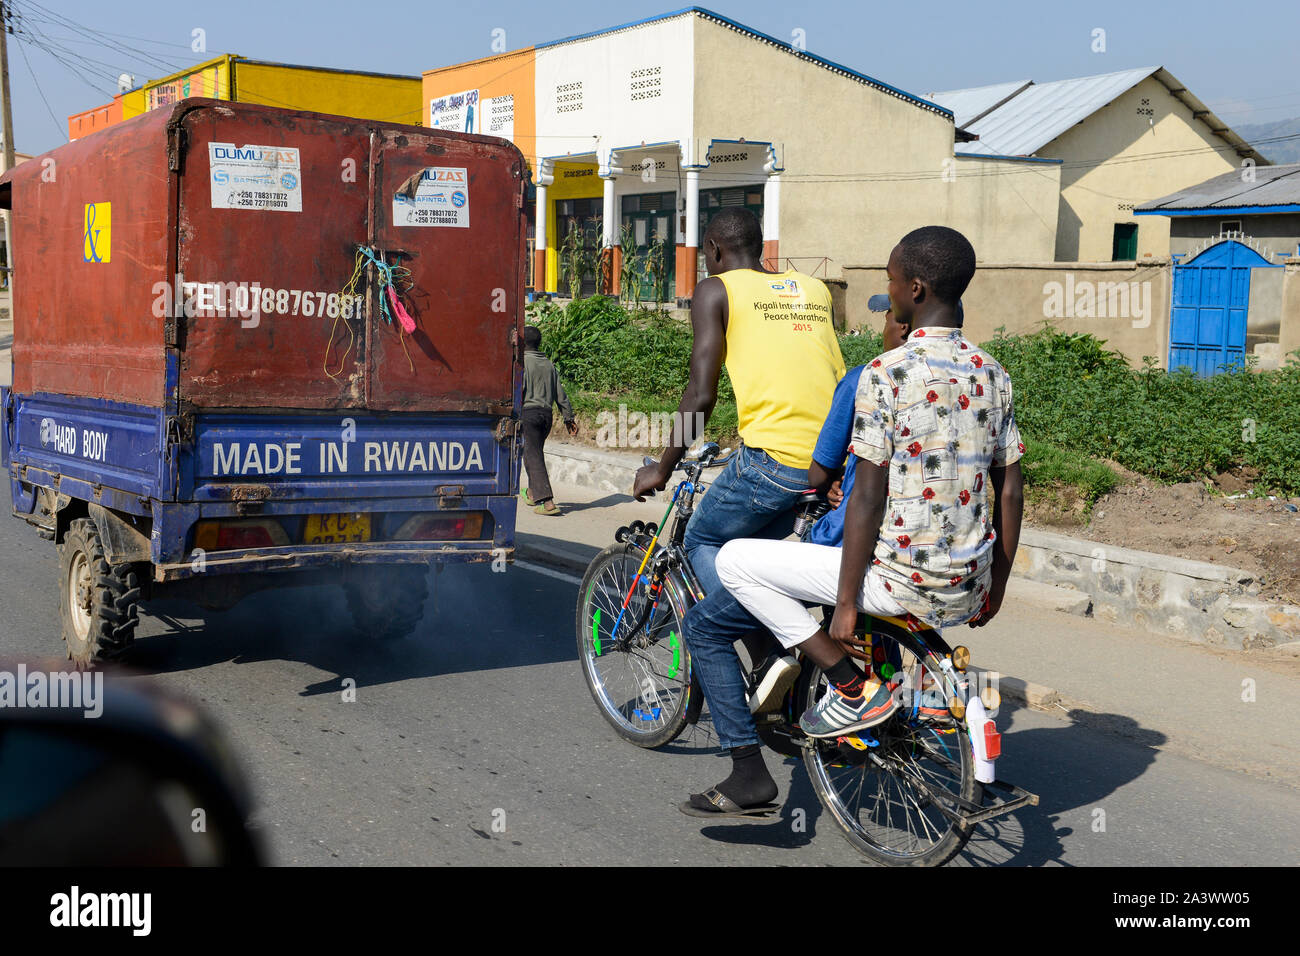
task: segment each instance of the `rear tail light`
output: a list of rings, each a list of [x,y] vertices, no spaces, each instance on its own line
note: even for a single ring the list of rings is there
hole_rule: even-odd
[[[993,783],[996,779],[994,762],[1001,754],[1001,739],[991,718],[987,716],[982,702],[979,696],[972,696],[967,704],[966,715],[967,726],[971,740],[975,767],[975,778],[981,783]]]
[[[272,519],[237,519],[233,520],[201,520],[196,526],[194,547],[208,551],[242,550],[289,545],[288,537],[280,523]]]
[[[415,515],[406,521],[394,536],[394,540],[453,540],[474,539],[481,538],[484,520],[484,512],[460,512],[450,514],[428,513]]]
[[[984,725],[984,739],[985,753],[988,760],[996,760],[1001,754],[1001,735],[995,728],[994,724],[990,721]]]

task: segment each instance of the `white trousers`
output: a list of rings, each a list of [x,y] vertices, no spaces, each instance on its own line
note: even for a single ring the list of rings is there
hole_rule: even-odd
[[[717,557],[716,570],[722,583],[741,604],[773,633],[785,648],[789,649],[813,636],[820,626],[812,617],[804,602],[834,606],[836,602],[842,551],[836,547],[798,542],[760,539],[736,539],[724,544]],[[857,600],[859,610],[878,615],[892,616],[906,614],[905,610],[885,588],[883,578],[869,568]]]

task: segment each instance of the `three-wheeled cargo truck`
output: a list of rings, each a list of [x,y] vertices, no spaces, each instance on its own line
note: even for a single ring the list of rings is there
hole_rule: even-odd
[[[259,588],[332,582],[343,586],[357,627],[376,636],[403,636],[420,620],[431,564],[512,560],[519,458],[526,169],[518,148],[499,138],[191,98],[59,147],[0,176],[0,206],[12,210],[14,297],[13,386],[0,392],[0,466],[8,472],[14,513],[58,544],[61,627],[69,656],[81,666],[121,652],[133,638],[140,601],[172,594],[218,609]]]

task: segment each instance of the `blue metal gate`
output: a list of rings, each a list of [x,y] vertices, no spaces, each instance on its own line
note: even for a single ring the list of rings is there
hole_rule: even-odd
[[[1229,367],[1244,364],[1251,269],[1259,267],[1277,267],[1240,242],[1228,240],[1212,246],[1187,263],[1174,265],[1170,330],[1169,369],[1190,368],[1200,376],[1215,375]]]

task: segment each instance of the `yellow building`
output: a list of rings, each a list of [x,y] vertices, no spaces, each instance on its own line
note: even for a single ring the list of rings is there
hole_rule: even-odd
[[[1251,164],[1267,165],[1267,161],[1221,121],[1175,77],[1162,67],[1150,67],[1039,84],[1026,80],[931,94],[930,98],[952,110],[961,137],[974,140],[957,144],[959,167],[985,163],[990,156],[1018,156],[1052,160],[1060,164],[1060,191],[1053,253],[1056,261],[1120,261],[1167,257],[1170,252],[1169,220],[1158,217],[1139,220],[1132,215],[1135,206]]]
[[[418,125],[422,116],[420,80],[415,77],[284,64],[253,60],[234,55],[222,55],[180,72],[150,82],[117,96],[112,103],[69,116],[69,138],[75,139],[112,124],[191,97],[205,97],[360,118]]]

